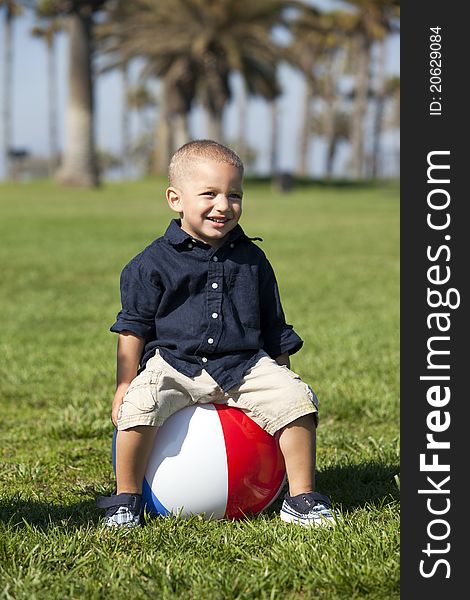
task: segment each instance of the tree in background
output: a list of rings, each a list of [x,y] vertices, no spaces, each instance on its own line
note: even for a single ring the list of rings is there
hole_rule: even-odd
[[[202,106],[207,117],[206,136],[225,141],[222,119],[226,105],[235,95],[238,117],[238,130],[233,143],[242,155],[250,150],[245,138],[249,97],[258,96],[267,100],[272,120],[270,150],[272,173],[279,171],[277,158],[279,119],[278,102],[281,92],[278,77],[278,65],[286,61],[300,70],[306,83],[302,122],[299,135],[299,173],[308,175],[308,153],[314,135],[320,135],[327,145],[326,170],[331,174],[336,148],[347,129],[338,125],[348,108],[348,138],[351,150],[351,173],[354,177],[377,176],[385,163],[379,163],[388,107],[391,102],[384,73],[386,36],[398,29],[400,0],[348,0],[341,11],[324,12],[304,2],[292,0],[173,0],[166,2],[155,0],[23,0],[0,0],[0,8],[5,14],[5,76],[3,112],[4,140],[7,170],[11,168],[11,110],[12,74],[11,29],[13,18],[21,8],[35,7],[39,21],[33,32],[45,40],[48,47],[49,137],[52,156],[58,154],[54,81],[54,43],[58,17],[64,17],[69,31],[69,89],[65,151],[58,177],[61,182],[71,185],[94,186],[99,184],[93,125],[93,70],[97,75],[107,69],[119,69],[122,75],[123,101],[121,124],[122,137],[121,166],[124,176],[133,151],[130,136],[130,85],[145,86],[154,95],[145,113],[155,112],[153,138],[146,132],[144,143],[139,143],[139,155],[153,148],[154,171],[164,172],[173,150],[190,139],[189,118],[195,105]],[[286,49],[286,39],[276,34],[281,27],[291,34],[292,43]],[[349,106],[344,100],[345,87],[352,79],[353,85],[348,94]],[[344,69],[344,56],[349,56],[349,78]],[[137,82],[130,81],[137,68],[141,74]],[[240,93],[234,94],[233,83],[238,83]]]
[[[208,136],[219,140],[223,139],[222,118],[224,108],[231,97],[230,76],[232,72],[240,72],[248,94],[257,94],[271,101],[280,93],[276,70],[280,57],[280,48],[272,39],[272,28],[283,23],[285,9],[300,3],[277,0],[226,0],[218,2],[213,0],[175,0],[171,3],[154,0],[138,0],[128,5],[123,29],[114,23],[115,39],[104,48],[109,57],[109,66],[140,57],[145,63],[141,75],[143,79],[154,77],[160,80],[161,95],[159,99],[160,118],[159,123],[157,171],[165,170],[171,151],[189,139],[187,117],[195,101],[200,101],[208,116]]]
[[[3,116],[2,114],[3,134],[4,156],[6,171],[6,177],[10,179],[13,175],[11,158],[12,146],[12,102],[13,80],[13,58],[12,35],[13,23],[14,19],[22,13],[23,7],[21,2],[10,0],[0,0],[0,7],[4,13],[4,29],[5,33],[3,53],[4,57]]]
[[[388,131],[395,131],[397,134],[400,126],[400,78],[397,76],[391,76],[386,79],[385,84],[385,103],[383,123],[383,130]],[[400,139],[396,137],[395,145],[389,154],[388,161],[392,163],[392,173],[394,165],[399,171]]]
[[[57,174],[58,181],[64,185],[83,187],[95,187],[99,185],[99,176],[95,144],[94,121],[93,80],[92,67],[94,14],[102,9],[107,0],[50,0],[42,3],[41,16],[53,19],[64,15],[69,38],[68,97],[66,116],[65,145],[61,164]]]
[[[169,3],[147,2],[138,1],[130,3],[117,0],[109,3],[106,18],[97,28],[97,37],[100,62],[99,72],[104,72],[118,68],[122,69],[136,59],[141,59],[141,69],[138,88],[148,90],[146,83],[151,78],[159,79],[159,96],[154,98],[153,103],[159,107],[159,118],[155,135],[154,149],[158,148],[158,162],[161,166],[158,171],[165,169],[171,155],[171,146],[189,141],[188,116],[194,91],[192,82],[194,77],[186,62],[172,52],[172,59],[168,57],[172,43],[167,34],[165,22],[177,8]]]
[[[395,85],[398,80],[398,90],[399,88],[399,78],[387,78],[385,71],[386,49],[386,37],[384,36],[378,40],[377,45],[376,73],[374,89],[375,109],[372,136],[372,142],[371,171],[370,175],[374,178],[379,175],[380,169],[379,158],[381,154],[381,142],[383,131],[385,128],[384,116],[387,101],[393,96],[396,89]],[[391,26],[393,30],[399,29],[395,20]]]
[[[306,81],[303,103],[303,110],[299,138],[299,162],[298,173],[304,176],[308,174],[309,150],[312,140],[312,133],[318,133],[328,138],[329,147],[334,136],[334,115],[336,111],[337,89],[338,80],[343,73],[344,35],[343,28],[343,17],[341,11],[334,11],[323,13],[309,7],[304,7],[289,26],[293,37],[292,41],[285,51],[285,57],[291,66],[300,70]],[[325,119],[325,124],[322,128],[312,129],[312,109],[313,101],[320,98],[326,99],[326,105],[322,114]]]
[[[399,128],[400,124],[400,78],[397,76],[391,76],[386,79],[385,84],[385,96],[386,100],[392,103],[389,119],[385,119],[385,125],[390,128]]]
[[[320,12],[315,9],[310,11],[305,5],[290,25],[290,31],[292,36],[290,44],[284,49],[284,57],[287,62],[302,73],[305,81],[304,93],[302,105],[302,116],[299,131],[299,162],[298,171],[299,175],[306,176],[308,169],[309,146],[311,141],[310,115],[312,103],[315,97],[316,78],[315,67],[324,46],[324,39],[320,23]]]
[[[57,76],[56,53],[55,43],[57,34],[63,30],[63,24],[60,18],[48,18],[50,8],[50,4],[49,0],[42,0],[38,4],[36,10],[36,15],[38,18],[38,23],[32,28],[32,35],[45,41],[47,52],[47,77],[48,99],[48,126],[49,148],[49,175],[54,176],[60,160],[60,151],[58,135],[58,112],[57,89]],[[42,16],[44,11],[45,18]]]
[[[134,12],[134,4],[125,0],[108,0],[104,6],[103,18],[95,27],[95,47],[97,58],[96,72],[99,76],[113,69],[118,69],[121,75],[122,87],[121,134],[121,166],[124,177],[128,174],[132,142],[130,128],[130,99],[132,92],[130,77],[130,67],[131,59],[119,51],[126,38],[126,27],[130,12]],[[112,60],[109,60],[109,55],[112,55]]]
[[[351,121],[350,115],[345,111],[338,108],[332,112],[326,102],[322,111],[312,116],[311,127],[317,135],[325,137],[327,147],[326,151],[325,174],[325,179],[331,179],[333,175],[335,162],[339,143],[343,141],[348,141],[350,137]]]
[[[364,177],[365,154],[364,133],[364,124],[368,103],[368,96],[370,89],[370,79],[371,49],[374,42],[381,41],[393,29],[400,12],[400,0],[346,0],[355,10],[344,21],[344,29],[350,37],[352,44],[351,69],[355,74],[354,106],[351,124],[351,163],[354,177],[359,179]],[[384,60],[379,67],[384,65]]]
[[[137,112],[139,125],[137,138],[130,146],[130,157],[133,162],[141,167],[145,173],[150,173],[152,170],[151,160],[154,153],[154,137],[153,132],[155,127],[154,120],[157,105],[155,95],[149,88],[141,84],[129,89],[127,103],[130,109]]]
[[[326,176],[331,177],[338,141],[347,139],[352,147],[350,163],[354,178],[362,178],[365,173],[365,125],[370,99],[375,101],[375,110],[372,133],[371,175],[376,176],[378,169],[378,161],[383,125],[383,109],[386,98],[384,89],[385,45],[385,36],[395,28],[399,14],[399,0],[347,0],[344,9],[325,12],[306,7],[298,13],[291,24],[292,42],[286,50],[286,57],[291,66],[300,70],[306,82],[299,138],[299,174],[308,173],[308,155],[313,133],[322,137],[326,144]],[[349,112],[344,105],[340,85],[347,73],[353,75],[354,89],[347,95],[350,101]],[[321,102],[321,111],[312,117],[313,108]],[[374,87],[372,90],[371,65],[375,67]]]

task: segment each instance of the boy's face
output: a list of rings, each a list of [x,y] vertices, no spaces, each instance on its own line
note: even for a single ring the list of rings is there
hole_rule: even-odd
[[[191,161],[189,169],[182,180],[177,182],[176,187],[169,187],[166,191],[166,196],[171,209],[181,214],[181,228],[194,238],[216,247],[221,246],[225,237],[238,223],[242,210],[242,172],[236,167],[227,163],[207,159]]]

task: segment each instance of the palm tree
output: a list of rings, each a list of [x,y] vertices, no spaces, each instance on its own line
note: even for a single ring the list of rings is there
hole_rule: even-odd
[[[284,52],[286,60],[295,68],[299,69],[303,75],[305,80],[304,94],[303,98],[301,123],[299,131],[299,162],[298,173],[302,175],[307,175],[308,149],[310,143],[311,131],[309,126],[311,107],[315,94],[315,87],[316,81],[314,68],[323,44],[323,37],[319,30],[319,13],[309,14],[306,7],[291,24],[292,41]]]
[[[400,85],[399,78],[392,77],[386,78],[385,69],[385,39],[381,39],[377,42],[376,79],[374,92],[375,106],[375,112],[373,126],[373,144],[371,160],[371,177],[377,177],[379,173],[379,159],[381,152],[381,143],[382,133],[385,127],[384,116],[387,101],[394,96],[396,89],[396,84]]]
[[[3,133],[4,155],[6,174],[6,178],[11,178],[13,173],[10,156],[12,140],[12,131],[11,127],[12,119],[11,113],[12,101],[13,80],[12,73],[13,61],[12,38],[12,31],[14,18],[22,13],[22,8],[21,3],[13,0],[0,0],[0,7],[4,12],[4,29],[5,33],[4,44],[4,79],[3,102],[3,113],[2,117],[3,125]]]
[[[155,161],[158,165],[157,170],[162,172],[166,170],[174,146],[189,140],[187,116],[190,108],[187,97],[189,92],[183,89],[189,87],[190,72],[181,60],[176,60],[171,64],[165,64],[167,72],[162,71],[163,52],[167,41],[163,15],[159,20],[154,18],[151,25],[148,15],[157,8],[164,12],[172,9],[167,3],[159,7],[152,7],[152,2],[137,2],[129,3],[118,0],[109,4],[106,11],[106,19],[96,27],[97,48],[101,61],[99,72],[103,73],[116,68],[125,70],[134,58],[143,58],[145,62],[140,75],[139,90],[144,89],[146,80],[150,77],[161,77],[158,101],[153,98],[153,104],[158,105],[160,116],[155,133],[156,147],[153,152],[157,157]],[[160,40],[161,46],[157,54],[153,49],[155,39]],[[128,106],[129,93],[125,93],[127,98],[123,106]],[[170,78],[175,82],[170,85]]]
[[[277,100],[275,98],[268,102],[270,117],[270,123],[271,127],[269,145],[269,158],[270,172],[274,183],[274,178],[278,175],[279,169],[279,158],[278,154],[279,136],[278,134],[279,130],[278,119],[279,121],[279,109]]]
[[[99,175],[96,155],[93,116],[94,116],[92,65],[94,13],[102,9],[107,0],[46,0],[42,15],[52,18],[64,14],[69,35],[69,69],[68,73],[69,93],[66,118],[66,135],[63,159],[57,175],[58,181],[64,185],[84,187],[95,187],[99,185]]]
[[[383,125],[383,130],[398,130],[400,126],[400,78],[397,76],[391,76],[386,79],[384,87],[385,87],[385,103]],[[390,153],[390,155],[395,164],[392,168],[392,173],[397,174],[399,171],[399,156],[400,152],[399,145],[399,140],[396,136],[395,146]]]
[[[132,8],[131,4],[123,0],[113,0],[106,3],[104,7],[104,18],[94,28],[95,47],[96,53],[99,58],[105,53],[109,51],[110,44],[113,47],[112,52],[116,53],[115,48],[120,46],[124,38],[124,33],[126,25],[126,17],[128,13]],[[112,68],[118,68],[121,74],[122,86],[121,134],[121,164],[123,175],[127,174],[129,163],[129,156],[131,144],[130,135],[129,115],[130,111],[129,99],[131,94],[130,73],[130,60],[123,59],[113,63]],[[97,66],[97,74],[100,75],[110,70],[108,66]]]
[[[155,113],[156,105],[155,95],[149,88],[143,85],[138,85],[129,89],[126,103],[129,107],[129,109],[137,112],[139,123],[139,128],[137,138],[130,146],[130,158],[134,161],[142,164],[146,173],[151,171],[154,146],[154,137],[152,133],[154,126],[153,119],[149,114],[149,110],[153,114]]]
[[[352,40],[354,61],[355,83],[355,100],[353,112],[351,136],[352,152],[352,166],[355,177],[360,178],[364,176],[364,120],[367,109],[370,77],[371,48],[373,43],[384,38],[395,26],[400,9],[400,0],[346,0],[355,9],[347,23],[345,20],[345,28]]]
[[[327,144],[325,170],[325,178],[330,180],[333,175],[336,155],[339,142],[348,140],[350,136],[351,122],[350,115],[346,112],[340,109],[335,109],[331,111],[329,103],[325,103],[324,112],[314,115],[312,119],[311,126],[314,132],[318,135],[325,137],[326,143]]]
[[[326,160],[325,173],[327,178],[331,177],[333,173],[334,160],[338,142],[350,139],[350,116],[342,107],[342,98],[339,84],[341,78],[345,71],[346,57],[347,52],[343,46],[339,47],[329,52],[326,58],[321,79],[319,81],[319,93],[323,102],[323,122],[322,127],[327,149],[326,154]]]
[[[285,58],[293,67],[299,69],[305,78],[305,92],[303,102],[303,110],[299,138],[299,166],[298,170],[301,175],[307,175],[308,155],[308,149],[311,142],[312,132],[312,118],[311,114],[313,101],[317,97],[327,95],[331,113],[333,115],[337,83],[336,79],[340,74],[338,69],[341,57],[343,37],[341,12],[333,11],[326,13],[320,13],[310,7],[305,7],[296,17],[290,25],[293,38],[291,43],[285,51]]]
[[[392,102],[391,112],[388,119],[385,121],[385,125],[390,128],[398,128],[400,124],[400,77],[393,75],[395,76],[388,77],[385,82],[385,99]]]
[[[43,23],[34,26],[32,30],[33,35],[44,40],[47,48],[47,75],[48,97],[48,118],[49,140],[49,173],[51,177],[54,173],[59,163],[59,151],[58,133],[57,116],[58,112],[57,107],[57,77],[55,40],[57,33],[63,29],[60,19],[41,19]],[[37,8],[37,16],[41,18],[41,3]]]
[[[84,14],[79,10],[74,10],[68,16],[69,50],[69,98],[66,119],[66,139],[63,160],[58,176],[58,180],[65,185],[89,187],[96,187],[98,183],[98,173],[93,125],[93,115],[94,111],[91,64],[91,51],[92,19],[89,14]]]
[[[376,45],[377,47],[376,72],[374,92],[375,108],[374,120],[373,121],[371,162],[370,167],[371,171],[370,174],[372,178],[376,178],[379,173],[381,146],[381,141],[383,125],[383,117],[386,97],[385,76],[385,39],[380,39]]]
[[[234,71],[240,72],[249,94],[257,94],[269,100],[275,98],[279,93],[276,69],[280,56],[280,50],[270,36],[274,26],[283,22],[285,8],[300,3],[286,0],[225,0],[217,2],[213,0],[175,0],[171,3],[154,0],[136,0],[126,13],[125,36],[107,47],[111,62],[116,61],[142,57],[146,63],[141,77],[156,77],[161,80],[162,96],[159,101],[161,114],[160,123],[173,122],[172,131],[178,131],[180,138],[187,137],[187,116],[195,100],[199,100],[207,112],[209,119],[208,135],[216,139],[222,139],[222,111],[232,95],[228,76]],[[173,139],[172,148],[177,145]]]

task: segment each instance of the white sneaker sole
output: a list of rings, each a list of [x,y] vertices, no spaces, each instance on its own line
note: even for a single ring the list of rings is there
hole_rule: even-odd
[[[282,521],[287,523],[291,523],[302,526],[306,528],[313,527],[333,527],[337,524],[335,520],[320,516],[319,518],[303,519],[294,515],[281,511],[280,513],[280,517]]]

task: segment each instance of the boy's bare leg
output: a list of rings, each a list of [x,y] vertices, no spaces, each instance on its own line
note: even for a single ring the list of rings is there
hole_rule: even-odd
[[[294,496],[304,493],[315,491],[316,438],[316,428],[313,414],[308,414],[294,421],[285,427],[280,434],[279,441],[280,448],[284,458],[289,486],[289,492],[290,496]]]
[[[157,427],[147,426],[138,426],[130,429],[118,431],[116,442],[116,470],[117,494],[124,493],[141,494],[143,481],[148,462],[153,445]]]

